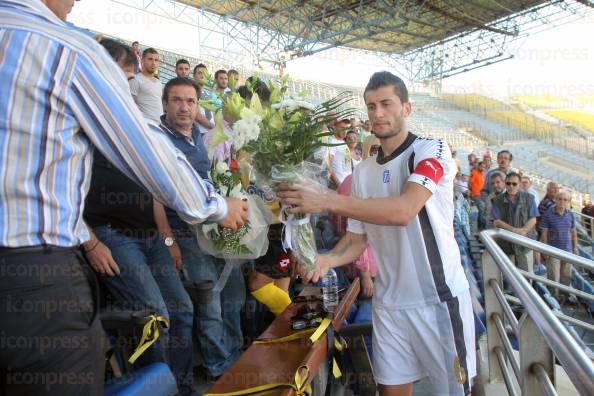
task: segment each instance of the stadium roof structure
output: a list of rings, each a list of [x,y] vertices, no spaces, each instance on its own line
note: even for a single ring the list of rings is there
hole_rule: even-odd
[[[420,81],[439,79],[510,58],[509,46],[529,33],[542,30],[586,16],[594,11],[594,0],[340,0],[176,0],[171,2],[180,16],[184,9],[190,7],[218,17],[218,24],[228,24],[226,31],[231,38],[242,36],[253,44],[252,51],[262,60],[281,64],[296,57],[306,56],[336,47],[346,47],[378,53],[405,67],[411,80]],[[141,0],[149,6],[154,0]]]

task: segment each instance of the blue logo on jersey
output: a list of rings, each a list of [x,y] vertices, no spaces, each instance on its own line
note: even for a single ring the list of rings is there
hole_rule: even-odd
[[[384,184],[389,183],[390,179],[390,172],[387,168],[383,173],[383,182]]]

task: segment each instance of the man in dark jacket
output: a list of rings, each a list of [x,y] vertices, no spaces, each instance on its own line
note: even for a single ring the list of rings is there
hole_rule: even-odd
[[[495,197],[492,201],[492,214],[494,226],[519,234],[523,236],[533,237],[534,229],[538,215],[538,211],[533,198],[530,194],[520,191],[521,176],[513,171],[506,176],[506,192]],[[527,248],[507,242],[499,242],[502,249],[519,268],[533,273],[533,264],[532,255]]]

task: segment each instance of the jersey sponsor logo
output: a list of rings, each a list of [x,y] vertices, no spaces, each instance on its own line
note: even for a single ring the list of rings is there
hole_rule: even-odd
[[[385,184],[390,182],[390,171],[387,169],[383,171],[383,183]]]
[[[423,176],[428,179],[432,180],[436,185],[443,176],[444,172],[443,168],[437,159],[433,158],[421,160],[413,173]]]

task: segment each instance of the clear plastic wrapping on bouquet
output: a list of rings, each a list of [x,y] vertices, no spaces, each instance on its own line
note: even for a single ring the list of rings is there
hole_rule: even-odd
[[[248,203],[248,221],[245,223],[248,228],[247,232],[239,240],[239,244],[246,248],[241,251],[228,245],[218,247],[211,237],[212,233],[216,227],[216,232],[227,232],[231,233],[230,242],[233,238],[232,234],[234,231],[224,230],[218,224],[199,224],[194,227],[194,231],[196,235],[198,244],[202,251],[215,257],[227,259],[246,260],[255,259],[264,255],[268,249],[268,229],[273,220],[274,215],[262,200],[258,197],[250,195],[247,197]]]
[[[308,271],[314,271],[317,255],[317,250],[314,231],[310,221],[310,214],[291,214],[287,212],[288,207],[283,206],[281,216],[281,220],[284,225],[283,236],[283,248],[291,251],[297,260],[306,267]],[[290,165],[280,165],[272,166],[268,177],[264,177],[261,173],[256,173],[256,184],[273,188],[279,184],[305,183],[322,187],[323,183],[327,180],[327,169],[322,165],[309,162],[304,162],[296,166]]]

